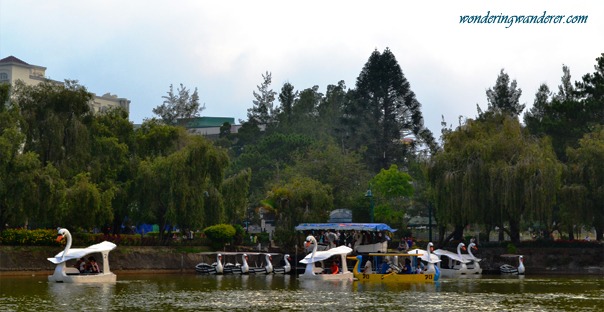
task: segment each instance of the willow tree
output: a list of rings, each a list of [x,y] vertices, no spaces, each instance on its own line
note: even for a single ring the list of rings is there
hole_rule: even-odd
[[[294,227],[301,222],[324,222],[328,219],[329,213],[333,208],[333,198],[330,187],[318,181],[308,177],[298,176],[281,185],[276,185],[272,187],[263,201],[264,207],[273,210],[276,216],[276,228],[275,233],[278,243],[282,246],[295,246],[295,238]]]
[[[225,152],[216,148],[202,137],[190,137],[190,141],[186,147],[167,156],[142,161],[136,183],[138,199],[139,214],[148,220],[160,224],[160,234],[163,238],[163,233],[167,226],[178,226],[183,229],[194,229],[224,222],[224,205],[220,190],[223,179],[223,174],[229,160]]]
[[[61,173],[65,177],[71,177],[85,170],[92,156],[90,152],[89,129],[93,116],[89,105],[93,95],[75,81],[66,80],[64,84],[59,84],[51,82],[44,82],[34,86],[26,85],[20,81],[16,81],[13,93],[14,102],[19,106],[22,118],[21,129],[26,136],[23,146],[25,152],[31,151],[38,154],[43,166],[52,163]]]
[[[512,241],[518,242],[520,238],[520,222],[522,218],[550,219],[560,181],[561,167],[555,156],[549,140],[533,138],[526,133],[516,118],[507,114],[496,113],[477,120],[469,120],[454,131],[443,135],[444,148],[440,153],[435,154],[429,167],[429,178],[436,195],[436,212],[439,222],[453,225],[455,229],[452,235],[455,239],[462,240],[464,226],[473,223],[484,224],[488,230],[496,226],[508,232]]]
[[[564,186],[562,192],[564,200],[562,207],[563,213],[567,216],[572,216],[584,225],[595,228],[597,240],[602,240],[604,231],[604,166],[601,165],[604,163],[604,127],[600,126],[594,131],[585,135],[579,142],[579,147],[575,149],[569,148],[567,151],[569,162],[569,169],[567,179],[568,183]],[[576,224],[568,224],[573,226]]]
[[[221,194],[224,199],[226,221],[232,224],[240,224],[245,217],[246,209],[248,206],[248,199],[249,187],[251,180],[251,169],[245,169],[240,172],[225,179],[222,185],[222,190]]]

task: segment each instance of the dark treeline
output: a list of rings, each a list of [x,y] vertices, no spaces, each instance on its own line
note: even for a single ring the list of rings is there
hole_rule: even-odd
[[[428,207],[433,207],[439,226],[439,240],[463,239],[463,231],[469,224],[486,234],[498,228],[502,239],[505,231],[516,242],[528,227],[547,239],[552,231],[559,230],[572,239],[580,228],[595,228],[600,241],[604,227],[604,92],[604,54],[596,59],[595,71],[572,83],[569,69],[565,66],[558,92],[551,92],[546,85],[539,87],[533,107],[521,117],[526,105],[520,103],[521,88],[502,70],[486,96],[487,108],[453,128],[444,122],[440,141],[424,126],[421,107],[391,50],[373,51],[358,77],[354,88],[348,88],[343,80],[327,87],[324,95],[317,86],[299,90],[288,82],[274,92],[270,72],[265,73],[238,133],[230,133],[230,125],[224,125],[217,141],[189,134],[177,124],[178,119],[198,116],[205,107],[200,106],[196,88],[192,94],[182,85],[175,93],[171,85],[163,104],[152,110],[158,117],[147,119],[136,129],[125,112],[117,109],[93,115],[88,105],[92,95],[78,82],[0,85],[0,227],[46,228],[60,226],[88,229],[110,227],[115,234],[141,223],[158,223],[161,229],[199,230],[219,223],[242,224],[246,221],[257,222],[261,216],[276,220],[276,239],[281,245],[294,243],[294,225],[303,222],[325,222],[331,209],[351,208],[355,222],[385,222],[397,228],[405,228],[405,216],[428,215]],[[374,210],[365,194],[372,189]]]

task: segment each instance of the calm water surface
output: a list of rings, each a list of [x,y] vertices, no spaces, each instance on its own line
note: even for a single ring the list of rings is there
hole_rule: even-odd
[[[371,285],[354,282],[331,282],[303,281],[290,276],[275,275],[261,276],[204,276],[192,274],[162,274],[158,275],[118,275],[117,283],[100,285],[52,284],[47,282],[46,276],[4,277],[0,278],[0,311],[229,311],[442,311],[457,311],[461,309],[468,311],[602,311],[604,304],[604,276],[555,276],[543,277],[535,276],[517,277],[483,276],[479,278],[444,279],[433,284]]]

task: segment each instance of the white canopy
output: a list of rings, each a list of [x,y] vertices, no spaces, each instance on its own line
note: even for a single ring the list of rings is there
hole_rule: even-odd
[[[338,247],[332,248],[328,250],[322,251],[316,251],[313,257],[313,253],[308,254],[305,258],[298,262],[305,264],[323,261],[335,255],[340,255],[344,254],[344,255],[348,254],[352,252],[352,248],[345,246],[340,246]]]
[[[117,247],[113,242],[104,241],[98,244],[92,245],[86,248],[70,248],[65,256],[63,256],[64,251],[62,251],[53,258],[46,258],[54,264],[58,264],[69,260],[82,258],[89,254],[103,252],[107,252],[112,250]]]

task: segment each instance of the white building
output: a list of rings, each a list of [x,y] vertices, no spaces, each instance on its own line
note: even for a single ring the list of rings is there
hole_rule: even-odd
[[[27,85],[35,85],[41,82],[47,81],[62,84],[64,83],[46,78],[46,67],[29,64],[13,56],[9,56],[0,60],[0,83],[8,83],[13,84],[15,81],[20,80]],[[101,96],[100,97],[93,93],[93,99],[90,104],[91,108],[95,113],[104,111],[109,108],[118,107],[122,107],[129,113],[130,100],[107,93]]]

